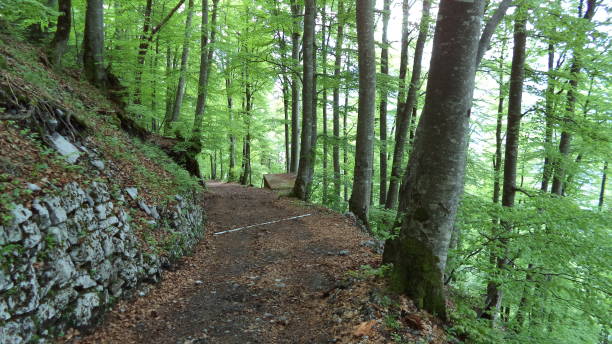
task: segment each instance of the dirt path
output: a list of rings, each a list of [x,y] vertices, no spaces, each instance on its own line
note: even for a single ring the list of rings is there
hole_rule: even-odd
[[[379,260],[370,250],[360,245],[367,238],[343,216],[318,207],[304,206],[292,200],[280,198],[270,191],[229,184],[211,183],[205,201],[209,224],[208,233],[306,214],[311,216],[271,224],[217,236],[209,236],[196,249],[193,256],[185,258],[175,271],[167,271],[162,282],[145,295],[129,302],[124,301],[115,306],[101,327],[88,337],[73,336],[72,341],[79,343],[242,343],[325,343],[338,341],[337,327],[330,316],[333,312],[326,300],[332,290],[343,287],[341,281],[349,269]]]

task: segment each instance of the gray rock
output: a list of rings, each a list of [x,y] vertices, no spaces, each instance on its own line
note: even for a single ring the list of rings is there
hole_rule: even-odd
[[[25,342],[25,338],[23,336],[23,330],[21,324],[17,322],[9,322],[0,327],[0,343],[7,344],[21,344]]]
[[[58,197],[47,197],[42,201],[46,204],[51,222],[53,225],[57,225],[66,221],[67,219],[67,213],[65,209],[61,205],[61,199]]]
[[[24,241],[24,247],[28,248],[32,248],[36,246],[37,244],[41,242],[42,238],[41,232],[40,231],[36,223],[33,222],[22,225],[22,228],[23,232],[28,234],[26,239]]]
[[[142,199],[138,201],[138,204],[141,210],[143,210],[147,215],[151,216],[151,210],[147,204],[146,204]]]
[[[95,160],[91,161],[91,164],[99,170],[102,171],[104,171],[105,167],[105,165],[103,161],[101,160]]]
[[[152,206],[151,208],[150,206],[151,214],[151,215],[154,219],[159,220],[160,218],[160,216],[156,206]]]
[[[62,205],[65,209],[68,214],[80,207],[86,200],[87,196],[84,190],[75,182],[71,182],[65,186],[64,191],[64,195],[62,198]]]
[[[9,226],[4,228],[4,234],[6,235],[6,239],[9,243],[13,243],[20,242],[23,238],[23,234],[21,230],[18,226]]]
[[[39,225],[39,227],[44,229],[45,228],[49,227],[51,225],[51,221],[49,212],[47,208],[43,205],[42,205],[40,200],[39,199],[35,199],[32,204],[32,207],[37,214],[37,221]]]
[[[0,268],[0,291],[4,291],[12,288],[14,285],[11,279],[11,276],[3,269],[5,268]]]
[[[39,321],[40,322],[44,322],[52,319],[58,314],[58,310],[50,303],[42,303],[38,308],[36,315]]]
[[[28,189],[34,192],[41,191],[41,188],[37,185],[32,183],[28,183],[27,186]]]
[[[87,274],[82,274],[77,278],[75,282],[75,286],[85,288],[83,289],[88,289],[96,286],[98,284]]]
[[[73,164],[78,160],[81,154],[77,147],[67,140],[61,135],[56,132],[49,136],[47,136],[53,148],[55,148],[58,152],[60,154],[65,157],[67,162]]]
[[[49,263],[52,271],[56,280],[60,287],[64,287],[70,282],[72,281],[77,272],[73,262],[65,253],[61,253],[61,255],[57,259],[53,260]]]
[[[53,132],[56,131],[57,127],[58,127],[59,123],[56,119],[52,118],[50,118],[45,121],[49,129],[49,132]]]
[[[98,295],[95,293],[86,293],[80,298],[78,300],[75,307],[74,312],[75,321],[77,326],[83,326],[88,325],[91,318],[93,314],[93,310],[100,305],[100,301]]]
[[[126,188],[125,191],[130,197],[131,199],[136,200],[138,196],[138,192],[137,188],[133,187],[128,187],[130,188]]]
[[[98,224],[99,228],[103,230],[111,227],[112,226],[116,225],[119,223],[119,219],[115,216],[112,216],[105,220],[99,222]]]
[[[95,207],[96,217],[97,215],[98,219],[103,220],[107,218],[109,211],[109,210],[106,203],[103,203],[96,206]]]
[[[28,209],[24,207],[21,205],[14,204],[13,203],[11,211],[10,209],[10,214],[12,218],[12,224],[15,225],[19,225],[26,221],[32,216],[32,212]]]
[[[6,321],[11,319],[11,314],[9,313],[8,306],[5,301],[1,300],[0,301],[0,320]]]
[[[344,249],[344,250],[339,251],[338,254],[338,255],[342,256],[346,256],[349,255],[349,250]]]
[[[89,194],[96,203],[100,203],[109,201],[110,199],[110,193],[109,193],[107,185],[103,183],[97,182],[93,182],[90,187]]]

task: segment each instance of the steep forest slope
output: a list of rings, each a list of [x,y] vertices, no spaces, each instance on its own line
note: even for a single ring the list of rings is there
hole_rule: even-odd
[[[190,250],[203,234],[205,217],[200,201],[202,193],[200,185],[156,146],[132,137],[122,130],[118,115],[122,110],[96,89],[79,80],[78,73],[56,74],[50,69],[42,51],[7,36],[0,36],[0,256],[0,343],[31,342],[61,334],[69,327],[85,328],[93,325],[106,308],[119,298],[135,294],[141,282],[154,282],[159,279],[162,267]]]

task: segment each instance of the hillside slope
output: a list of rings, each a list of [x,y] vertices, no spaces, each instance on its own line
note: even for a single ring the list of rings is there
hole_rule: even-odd
[[[160,148],[132,137],[121,129],[122,109],[108,100],[104,94],[82,81],[76,73],[56,73],[47,67],[41,51],[7,36],[0,37],[0,343],[38,342],[62,334],[70,327],[85,328],[92,326],[107,307],[120,298],[134,294],[142,282],[158,281],[163,266],[189,251],[203,234],[205,217],[201,204],[202,188],[187,172],[173,162]]]

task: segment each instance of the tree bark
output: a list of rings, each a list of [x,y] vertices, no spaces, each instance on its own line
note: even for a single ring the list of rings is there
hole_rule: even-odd
[[[300,158],[299,163],[298,172],[293,192],[295,196],[302,200],[309,200],[311,193],[312,181],[314,169],[315,149],[313,142],[313,124],[316,120],[316,110],[313,106],[314,84],[314,42],[316,7],[316,0],[305,0],[304,28],[303,43],[303,78],[302,101],[302,122],[301,143],[299,155]]]
[[[599,196],[598,205],[600,212],[603,208],[605,197],[605,192],[607,177],[608,161],[605,161],[602,173],[602,178]]]
[[[323,169],[322,202],[325,206],[329,203],[328,194],[328,130],[327,103],[327,57],[329,37],[327,35],[326,18],[327,20],[326,11],[326,1],[323,0],[322,7],[321,33],[322,37],[321,42],[321,55],[322,72],[321,76],[323,80],[321,88],[322,100],[322,111],[323,133]]]
[[[514,28],[514,43],[509,92],[505,150],[502,198],[502,206],[509,208],[514,207],[517,186],[516,185],[519,140],[520,136],[520,123],[522,115],[521,111],[525,64],[527,35],[526,31],[527,15],[525,6],[520,6],[517,11]],[[499,282],[489,281],[487,288],[487,296],[484,309],[481,316],[490,319],[497,319],[502,300],[502,291]],[[496,257],[498,274],[504,270],[508,262],[505,256]],[[512,224],[506,220],[501,221],[504,231],[508,232],[512,231]],[[499,243],[503,251],[507,251],[508,241],[502,238]]]
[[[388,89],[386,85],[381,85],[380,92],[380,129],[380,141],[379,164],[380,171],[379,196],[379,204],[383,206],[386,202],[387,192],[387,161],[388,157],[387,150],[387,121]],[[382,47],[381,52],[381,75],[389,76],[388,56],[389,54],[388,29],[388,25],[390,17],[390,0],[384,0],[383,9]]]
[[[466,115],[471,106],[476,68],[475,64],[484,6],[484,0],[467,1],[441,0],[433,45],[425,104],[417,129],[414,145],[405,179],[406,190],[402,195],[399,220],[400,234],[396,239],[388,241],[385,246],[384,262],[394,264],[390,274],[392,284],[397,290],[410,296],[417,307],[425,309],[443,319],[447,317],[443,285],[443,279],[451,233],[464,181],[469,119]]]
[[[83,43],[83,62],[85,75],[88,81],[97,87],[102,89],[106,89],[107,77],[104,62],[104,37],[103,0],[87,0],[87,4],[85,22],[85,33]]]
[[[395,143],[391,176],[387,201],[385,205],[386,209],[393,209],[397,203],[401,177],[402,177],[402,167],[407,137],[411,119],[412,110],[416,105],[421,75],[421,67],[424,47],[427,40],[429,25],[429,14],[431,6],[431,0],[423,0],[422,16],[419,27],[419,34],[417,39],[413,64],[413,68],[407,96],[405,102],[401,108],[396,121],[397,129],[396,127]]]
[[[181,61],[179,76],[175,98],[173,104],[172,117],[171,115],[170,121],[165,122],[165,134],[168,135],[170,131],[172,124],[179,119],[186,86],[186,78],[189,54],[191,40],[192,20],[193,14],[194,0],[189,0],[188,2],[187,15]]]
[[[61,60],[66,50],[71,28],[71,9],[72,7],[71,0],[59,0],[59,9],[60,15],[58,16],[56,30],[54,37],[50,44],[50,48],[51,62],[55,68],[61,68]]]
[[[369,228],[368,214],[370,205],[373,165],[373,154],[374,126],[376,99],[376,64],[374,34],[374,0],[357,0],[356,14],[358,43],[359,91],[355,162],[352,193],[349,203],[349,209],[365,226]]]
[[[300,77],[298,70],[299,63],[300,41],[300,34],[299,30],[300,24],[300,18],[302,11],[301,6],[297,4],[296,0],[291,0],[292,24],[292,32],[291,36],[292,48],[292,54],[293,70],[291,84],[291,150],[290,173],[297,173],[298,171],[300,152],[300,136],[299,109]]]
[[[553,138],[553,118],[554,100],[554,77],[552,73],[554,68],[554,59],[555,53],[553,44],[549,42],[548,49],[548,64],[547,87],[545,97],[545,127],[544,148],[545,156],[543,166],[543,175],[540,190],[544,192],[547,192],[552,172],[551,154],[552,148],[551,146]]]
[[[335,202],[339,202],[341,195],[341,176],[340,153],[340,78],[342,54],[342,48],[344,37],[344,4],[343,0],[338,0],[337,29],[335,44],[334,78],[335,82],[333,92],[333,135],[334,137],[332,151],[333,166],[334,172],[334,196]]]
[[[563,196],[566,182],[566,168],[568,157],[570,153],[572,134],[568,127],[574,114],[576,105],[576,94],[578,91],[578,79],[582,66],[579,55],[582,47],[574,50],[574,54],[570,70],[569,88],[567,92],[567,101],[565,118],[559,144],[559,152],[562,157],[555,162],[552,188],[551,192],[556,195]],[[587,10],[582,18],[589,21],[593,18],[597,4],[596,0],[587,0]],[[585,32],[583,40],[586,40],[587,36]]]

